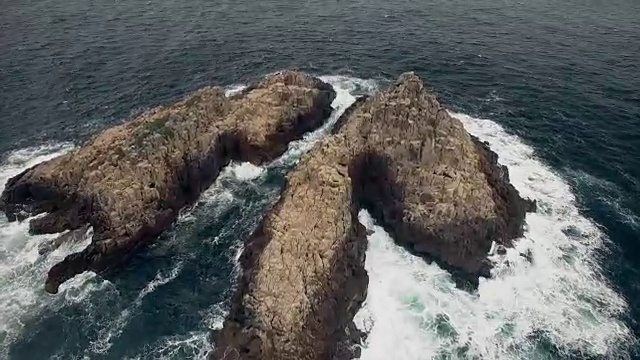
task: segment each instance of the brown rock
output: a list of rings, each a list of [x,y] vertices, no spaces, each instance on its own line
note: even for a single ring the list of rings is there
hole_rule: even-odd
[[[82,227],[72,230],[66,232],[62,234],[54,239],[39,244],[38,249],[40,255],[47,254],[55,250],[63,244],[66,243],[76,243],[82,241],[85,237],[89,231],[89,226],[87,225],[82,226]]]
[[[486,259],[492,240],[509,247],[512,239],[521,236],[525,213],[532,206],[521,198],[509,181],[507,168],[497,164],[497,155],[466,132],[461,122],[449,115],[416,75],[409,73],[403,75],[395,85],[386,92],[371,97],[350,115],[341,130],[350,141],[349,147],[357,152],[354,182],[357,186],[356,198],[390,233],[397,242],[407,246],[416,253],[437,261],[443,266],[476,282],[478,276],[489,276],[490,265]]]
[[[477,281],[478,276],[488,276],[489,264],[486,260],[492,240],[508,246],[513,238],[521,235],[525,210],[531,207],[509,183],[506,168],[497,165],[497,156],[467,133],[460,122],[449,115],[416,75],[405,74],[388,91],[358,100],[338,121],[331,137],[320,142],[290,173],[282,197],[248,241],[241,258],[242,273],[229,315],[222,328],[215,336],[215,350],[211,355],[211,359],[266,360],[300,359],[305,360],[350,359],[355,355],[350,350],[362,335],[353,326],[352,319],[366,296],[368,278],[364,269],[365,231],[356,218],[357,209],[364,206],[389,231],[398,243],[408,246],[415,253],[436,260],[447,268]]]
[[[285,151],[288,142],[317,127],[331,112],[330,104],[336,95],[331,86],[313,77],[297,72],[286,71],[273,74],[241,94],[227,98],[221,88],[203,88],[174,105],[152,109],[133,120],[100,133],[76,151],[35,166],[10,180],[0,198],[0,210],[5,211],[9,220],[16,220],[21,212],[33,214],[48,212],[46,216],[31,222],[31,231],[38,233],[53,233],[76,228],[88,223],[94,228],[93,242],[83,252],[71,255],[50,270],[46,284],[47,292],[55,293],[62,282],[86,270],[103,272],[129,257],[135,249],[157,236],[175,220],[179,210],[192,202],[215,180],[221,169],[232,160],[252,162],[256,164],[273,159]]]
[[[345,162],[340,161],[345,149],[341,144],[329,141],[320,146],[288,175],[286,188],[280,200],[247,242],[241,258],[241,264],[244,272],[240,279],[233,306],[223,328],[216,336],[216,349],[211,358],[220,359],[232,358],[245,360],[288,359],[351,359],[349,346],[352,342],[348,329],[356,330],[350,323],[365,297],[368,278],[363,267],[366,245],[364,228],[357,220],[357,205],[352,197],[352,183],[347,175],[348,169]]]

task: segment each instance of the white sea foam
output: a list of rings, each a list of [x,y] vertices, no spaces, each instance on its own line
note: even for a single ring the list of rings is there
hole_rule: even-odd
[[[615,212],[619,219],[624,223],[635,229],[640,229],[640,217],[635,214],[628,206],[630,199],[626,196],[625,192],[612,182],[594,176],[583,171],[578,171],[571,169],[564,169],[570,176],[575,185],[579,187],[586,187],[586,191],[594,195],[600,201]]]
[[[203,321],[201,325],[202,330],[188,332],[188,333],[169,336],[160,338],[144,347],[140,354],[127,359],[131,360],[142,359],[175,360],[182,359],[205,360],[213,347],[209,340],[211,330],[221,328],[226,314],[226,308],[219,304],[215,304],[203,312]]]
[[[77,277],[61,286],[59,296],[50,296],[44,292],[44,280],[50,267],[63,259],[69,254],[80,251],[91,241],[91,230],[86,234],[82,241],[65,243],[54,251],[46,255],[40,255],[37,248],[40,243],[54,239],[60,234],[53,234],[33,236],[29,234],[29,219],[19,222],[8,223],[4,216],[0,216],[0,338],[4,338],[0,345],[0,358],[6,355],[9,346],[20,334],[25,323],[43,309],[55,309],[70,303],[80,302],[90,293],[108,286],[105,282],[89,281],[96,276],[88,273]],[[8,154],[0,166],[0,189],[4,187],[9,178],[36,164],[50,159],[69,151],[73,148],[71,144],[57,144],[24,149]]]
[[[186,334],[178,335],[161,339],[147,347],[143,350],[142,354],[125,359],[130,360],[148,359],[167,360],[189,359],[196,360],[206,360],[208,354],[211,349],[208,338],[208,332],[200,331],[194,331]]]
[[[232,96],[239,93],[248,87],[246,86],[248,85],[239,84],[235,84],[233,85],[232,85],[225,87],[225,95],[228,97]]]
[[[0,166],[0,183],[3,187],[10,178],[27,169],[41,162],[46,161],[68,152],[73,149],[73,145],[69,143],[60,143],[58,144],[49,144],[31,148],[27,148],[15,151],[8,154]]]
[[[332,85],[336,93],[336,97],[332,103],[334,110],[328,120],[319,128],[312,132],[305,134],[303,138],[297,141],[294,141],[289,144],[287,152],[271,164],[271,166],[285,166],[294,164],[303,154],[307,152],[321,139],[326,136],[346,109],[355,102],[356,96],[370,93],[376,90],[378,85],[374,80],[367,80],[343,76],[321,76],[320,79]]]
[[[569,185],[549,168],[534,157],[532,149],[493,121],[476,119],[462,114],[452,114],[462,121],[469,132],[490,143],[491,148],[499,154],[501,163],[508,166],[513,184],[523,195],[538,200],[538,212],[528,215],[525,236],[504,256],[492,255],[491,259],[495,262],[492,279],[482,279],[477,292],[473,294],[457,289],[449,274],[434,264],[429,265],[394,244],[392,239],[379,227],[375,226],[367,212],[360,213],[361,223],[375,231],[370,237],[365,265],[370,277],[368,296],[365,304],[356,317],[357,325],[370,333],[363,350],[362,360],[393,359],[413,360],[438,359],[550,359],[549,341],[561,352],[570,351],[619,359],[626,357],[624,346],[633,340],[630,331],[618,318],[627,308],[625,300],[610,288],[601,274],[594,252],[601,247],[605,238],[598,226],[580,214]],[[533,260],[530,264],[520,253],[531,251]],[[568,228],[581,235],[573,238],[566,235]]]
[[[199,196],[198,204],[207,204],[208,208],[208,213],[214,216],[218,215],[232,204],[236,200],[233,192],[229,185],[234,182],[251,180],[258,177],[264,173],[265,169],[249,163],[232,163],[222,170],[213,184]],[[179,220],[182,222],[189,221],[194,221],[192,209],[188,209],[182,213]]]
[[[230,170],[235,176],[238,180],[245,181],[254,179],[264,174],[265,170],[263,167],[260,167],[247,162],[243,162],[245,163],[233,164],[230,165]]]
[[[156,274],[155,278],[148,283],[138,294],[135,300],[126,308],[121,310],[120,314],[98,332],[98,338],[90,342],[90,349],[93,353],[102,354],[106,354],[113,344],[113,340],[119,337],[122,333],[125,327],[132,317],[137,315],[137,313],[142,304],[145,297],[153,292],[159,287],[172,281],[178,276],[182,269],[182,262],[178,262],[172,270],[167,275],[160,271]]]

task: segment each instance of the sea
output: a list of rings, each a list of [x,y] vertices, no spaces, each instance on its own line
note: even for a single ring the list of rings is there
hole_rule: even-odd
[[[320,129],[291,144],[283,156],[264,166],[233,162],[191,208],[184,210],[176,224],[153,244],[141,251],[119,272],[107,278],[86,272],[63,285],[58,295],[44,293],[45,274],[53,264],[90,243],[91,229],[81,239],[41,256],[37,247],[56,235],[29,235],[27,222],[8,222],[0,216],[0,359],[25,360],[56,359],[204,359],[213,346],[209,331],[220,327],[228,308],[243,242],[278,197],[287,171],[328,132],[339,115],[358,97],[385,88],[404,71],[415,71],[469,132],[488,142],[509,170],[512,183],[523,195],[538,201],[538,211],[527,216],[525,234],[505,256],[491,256],[494,266],[491,279],[483,279],[475,292],[458,289],[448,272],[406,252],[363,209],[359,219],[370,231],[365,265],[370,278],[368,295],[354,322],[369,335],[362,345],[362,360],[640,359],[640,1],[636,0],[136,0],[0,0],[0,186],[23,169],[72,150],[93,134],[131,118],[149,108],[170,103],[205,85],[220,85],[232,93],[270,72],[292,67],[318,75],[337,90],[332,118]],[[531,250],[531,264],[518,254]]]

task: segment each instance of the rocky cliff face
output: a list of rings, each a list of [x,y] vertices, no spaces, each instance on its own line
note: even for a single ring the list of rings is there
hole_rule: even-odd
[[[9,181],[0,198],[0,207],[10,220],[18,220],[30,215],[47,212],[30,223],[33,233],[53,233],[81,228],[89,223],[94,229],[93,241],[83,252],[70,255],[50,270],[46,283],[47,292],[55,293],[61,283],[86,270],[101,272],[111,269],[131,255],[139,246],[156,237],[175,220],[180,209],[196,200],[200,193],[212,184],[222,168],[233,160],[259,163],[273,159],[285,151],[288,143],[320,125],[329,116],[335,93],[330,85],[304,74],[288,71],[270,75],[240,94],[227,98],[221,88],[203,88],[177,104],[153,109],[133,120],[100,133],[76,151],[38,165],[20,174]]]
[[[339,119],[332,135],[318,144],[289,175],[282,197],[247,242],[241,260],[243,270],[229,315],[222,328],[214,337],[216,350],[210,355],[214,359],[271,360],[300,359],[309,360],[350,359],[357,355],[351,347],[361,337],[351,322],[366,295],[368,279],[364,270],[365,234],[356,217],[357,210],[364,206],[392,234],[396,241],[408,247],[415,253],[437,261],[444,266],[471,279],[489,275],[490,266],[486,259],[492,241],[507,245],[521,234],[526,210],[531,210],[534,204],[522,199],[508,181],[507,169],[497,164],[497,156],[486,146],[469,135],[459,121],[448,115],[418,77],[411,73],[403,75],[388,91],[358,101]]]
[[[365,230],[357,219],[357,205],[353,197],[352,183],[348,173],[348,157],[340,144],[329,141],[320,146],[288,175],[286,188],[281,199],[247,242],[241,258],[241,264],[244,272],[239,280],[238,288],[231,311],[222,331],[217,335],[215,359],[272,359],[351,359],[349,330],[358,331],[350,323],[366,294],[368,279],[363,266],[366,247]]]
[[[486,259],[492,240],[509,247],[511,240],[522,235],[525,213],[533,204],[521,198],[515,188],[509,183],[508,170],[497,163],[497,155],[465,131],[460,121],[451,117],[415,74],[409,73],[403,75],[395,85],[386,92],[373,96],[350,114],[339,131],[347,137],[348,146],[357,153],[353,180],[357,185],[355,196],[360,204],[371,212],[374,218],[389,231],[394,239],[416,253],[438,262],[455,273],[476,283],[478,276],[489,276],[490,265]]]

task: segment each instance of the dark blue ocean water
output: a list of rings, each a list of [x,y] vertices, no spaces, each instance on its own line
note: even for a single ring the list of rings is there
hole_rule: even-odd
[[[365,87],[370,81],[383,86],[404,71],[417,71],[450,110],[492,120],[533,148],[536,155],[571,186],[582,215],[598,224],[608,240],[594,255],[603,272],[601,280],[623,297],[629,307],[619,317],[632,334],[640,337],[640,60],[640,2],[633,0],[539,0],[359,1],[225,0],[93,1],[3,0],[0,4],[0,147],[6,168],[66,142],[77,143],[88,136],[152,106],[172,101],[202,85],[240,85],[276,69],[296,67],[319,75],[342,75]],[[38,291],[48,261],[7,244],[0,253],[0,262],[6,268],[0,286],[8,296],[0,304],[1,318],[10,324],[0,330],[0,356],[12,359],[51,359],[194,358],[207,351],[206,329],[224,314],[238,241],[250,231],[265,207],[275,200],[284,170],[272,168],[255,180],[238,184],[232,178],[188,215],[155,245],[141,253],[119,276],[106,282],[94,277],[53,300]],[[611,354],[581,353],[579,347],[561,350],[558,341],[541,336],[538,345],[546,349],[547,358],[612,358]],[[3,223],[0,241],[13,244],[23,231]],[[634,348],[611,343],[625,349],[614,356],[639,356]],[[22,271],[37,274],[23,284]],[[37,240],[21,235],[22,244]],[[18,253],[27,260],[15,260]]]

